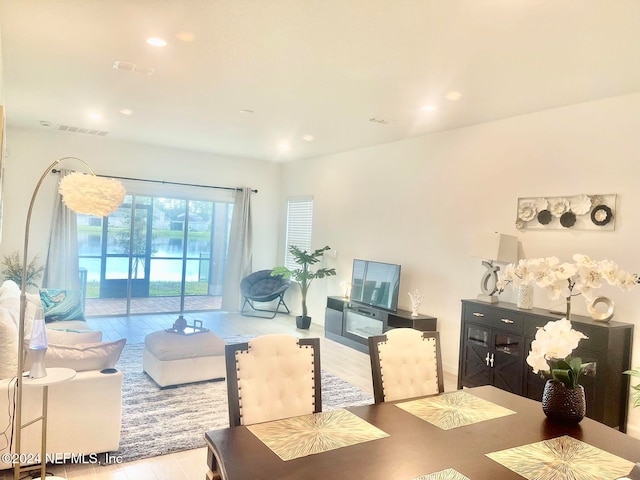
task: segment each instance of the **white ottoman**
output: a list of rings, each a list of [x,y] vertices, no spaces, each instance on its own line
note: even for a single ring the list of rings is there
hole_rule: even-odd
[[[183,335],[162,330],[148,334],[145,338],[145,347],[143,353],[143,369],[161,388],[195,382],[216,379],[224,379],[226,375],[225,358],[225,342],[212,332],[208,331],[189,335]]]

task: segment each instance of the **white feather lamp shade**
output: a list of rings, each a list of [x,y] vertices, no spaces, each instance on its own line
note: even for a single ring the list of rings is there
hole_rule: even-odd
[[[62,178],[59,187],[59,191],[66,206],[75,212],[84,214],[88,214],[100,217],[104,217],[109,215],[117,210],[124,200],[125,196],[125,190],[121,183],[114,179],[104,178],[78,172],[74,172]]]

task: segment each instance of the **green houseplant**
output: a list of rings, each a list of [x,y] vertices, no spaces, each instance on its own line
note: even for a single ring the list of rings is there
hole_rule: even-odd
[[[299,267],[292,269],[283,266],[279,266],[272,269],[271,276],[281,276],[286,279],[293,279],[299,284],[301,292],[302,310],[302,315],[296,317],[296,327],[305,329],[309,328],[311,322],[311,318],[308,314],[306,299],[309,287],[314,279],[322,278],[336,275],[335,268],[320,268],[314,271],[309,268],[320,261],[325,251],[330,250],[329,245],[311,252],[299,249],[296,245],[292,245],[289,250],[294,259],[294,261]]]
[[[17,250],[8,255],[4,255],[2,263],[2,273],[4,276],[5,280],[12,280],[20,287],[22,283],[22,275],[23,267],[21,255]],[[26,285],[29,286],[38,287],[37,281],[42,275],[45,269],[44,266],[39,266],[38,263],[39,257],[36,255],[27,266]]]

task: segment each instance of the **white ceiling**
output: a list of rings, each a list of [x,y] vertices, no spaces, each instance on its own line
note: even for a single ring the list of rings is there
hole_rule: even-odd
[[[62,125],[107,131],[107,138],[209,152],[227,156],[282,161],[322,155],[640,90],[640,0],[0,0],[4,99],[8,126],[55,129]],[[116,60],[156,69],[152,76],[113,69]],[[163,48],[149,47],[144,40],[152,36],[165,38],[169,44]],[[450,91],[462,94],[457,102],[444,98]],[[90,120],[89,112],[102,113],[102,120]],[[291,145],[287,152],[278,151],[282,141]],[[426,104],[438,107],[434,112],[420,110]],[[130,117],[119,113],[124,108],[134,111]],[[308,142],[300,138],[312,134],[316,139]],[[370,122],[371,117],[388,123]]]

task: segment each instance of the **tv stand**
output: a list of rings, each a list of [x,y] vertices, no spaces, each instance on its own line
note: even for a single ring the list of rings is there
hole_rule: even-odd
[[[422,331],[435,331],[437,327],[437,318],[432,316],[424,315],[413,317],[409,311],[399,309],[395,312],[390,312],[372,307],[351,302],[346,297],[330,296],[327,300],[325,315],[325,337],[366,353],[368,353],[368,337],[382,334],[391,329],[407,327]]]

